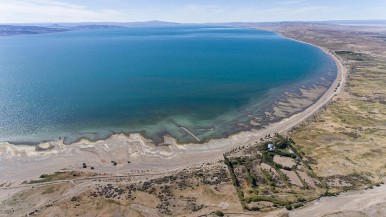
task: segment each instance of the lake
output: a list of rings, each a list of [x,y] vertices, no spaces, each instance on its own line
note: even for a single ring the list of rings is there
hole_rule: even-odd
[[[170,135],[182,142],[198,142],[187,130],[196,136],[200,141],[224,137],[237,132],[252,129],[251,118],[259,119],[264,124],[278,119],[264,119],[266,111],[272,108],[272,104],[284,97],[287,91],[296,91],[301,87],[309,87],[317,83],[328,87],[336,77],[336,66],[333,60],[319,49],[310,45],[287,39],[275,33],[260,30],[214,26],[182,26],[172,27],[124,28],[72,31],[59,33],[0,37],[0,141],[7,141],[13,143],[38,143],[42,141],[62,139],[68,144],[81,138],[87,138],[91,140],[103,139],[113,134],[139,132],[158,143],[162,143],[164,135]]]

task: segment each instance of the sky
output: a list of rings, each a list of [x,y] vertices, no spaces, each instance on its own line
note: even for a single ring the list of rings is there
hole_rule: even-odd
[[[57,22],[128,22],[158,20],[171,22],[188,23],[229,22],[258,22],[281,21],[316,21],[339,20],[386,20],[386,0],[0,0],[0,23],[39,23],[46,22],[50,23]]]

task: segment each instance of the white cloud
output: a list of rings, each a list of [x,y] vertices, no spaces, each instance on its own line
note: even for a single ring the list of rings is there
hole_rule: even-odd
[[[7,23],[30,22],[68,22],[91,21],[125,21],[126,17],[122,12],[115,10],[108,9],[100,10],[91,10],[84,6],[75,4],[70,4],[59,1],[49,0],[31,0],[27,1],[19,0],[0,2],[0,23]]]
[[[369,8],[367,13],[364,8],[358,6],[333,4],[323,4],[323,2],[304,0],[285,0],[267,4],[258,3],[254,4],[224,4],[204,3],[188,3],[170,4],[156,3],[150,4],[145,1],[135,4],[131,1],[99,0],[94,2],[93,7],[88,7],[79,3],[74,4],[66,3],[66,0],[0,0],[0,23],[52,22],[85,22],[89,21],[98,22],[122,22],[137,21],[158,20],[180,22],[239,22],[288,21],[348,19],[372,19],[376,18],[381,19],[386,17],[384,12],[385,4],[377,5],[377,7]],[[362,13],[355,12],[359,9]]]

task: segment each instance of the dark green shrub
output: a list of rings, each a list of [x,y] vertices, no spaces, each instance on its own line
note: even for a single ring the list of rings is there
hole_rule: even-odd
[[[224,216],[224,213],[222,211],[218,210],[216,212],[215,210],[215,215],[220,216]]]

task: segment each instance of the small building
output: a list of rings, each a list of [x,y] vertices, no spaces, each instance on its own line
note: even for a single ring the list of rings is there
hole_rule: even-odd
[[[273,151],[275,148],[273,144],[268,144],[267,147],[269,151]]]

